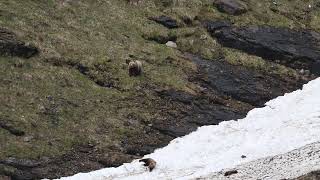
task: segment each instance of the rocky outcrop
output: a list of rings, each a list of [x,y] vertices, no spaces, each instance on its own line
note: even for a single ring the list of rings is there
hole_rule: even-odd
[[[7,131],[13,135],[18,136],[22,136],[26,133],[24,131],[19,129],[16,127],[11,123],[10,122],[0,118],[0,128],[7,130]]]
[[[224,60],[216,60],[212,61],[204,60],[200,58],[195,56],[191,56],[193,60],[199,67],[199,77],[205,83],[202,85],[208,89],[210,88],[232,98],[252,105],[256,107],[263,106],[265,102],[278,96],[282,95],[286,92],[290,92],[296,89],[301,87],[306,81],[297,82],[296,80],[291,79],[285,79],[280,77],[272,76],[251,69],[245,68],[241,66],[232,65],[228,63]]]
[[[162,15],[160,16],[154,17],[150,17],[149,19],[154,21],[170,29],[174,28],[178,28],[179,27],[177,22],[176,20],[172,18],[167,16]]]
[[[308,69],[312,71],[312,73],[319,74],[319,69],[318,69],[320,58],[320,34],[316,32],[308,30],[295,30],[287,28],[283,28],[266,26],[259,26],[237,27],[229,25],[221,26],[215,28],[211,28],[217,26],[217,22],[210,22],[205,24],[207,24],[207,28],[211,35],[217,38],[220,43],[225,46],[241,50],[247,52],[247,53],[256,55],[266,59],[275,60],[281,60],[280,63],[292,68],[301,69]]]
[[[167,119],[155,119],[151,127],[157,130],[164,134],[174,137],[182,136],[194,131],[197,127],[205,125],[216,125],[223,121],[234,119],[239,119],[245,117],[246,113],[253,108],[262,106],[269,100],[301,87],[301,86],[308,81],[304,80],[286,79],[282,77],[272,76],[239,66],[232,65],[222,60],[207,60],[186,53],[186,58],[191,60],[197,65],[198,69],[196,74],[190,76],[189,80],[198,84],[202,90],[199,94],[193,95],[182,91],[170,90],[165,90],[157,91],[158,95],[166,101],[166,108],[158,110],[166,113],[162,115]]]
[[[25,58],[29,58],[37,54],[38,53],[38,49],[34,46],[21,41],[17,39],[16,35],[12,32],[4,28],[0,27],[0,55],[5,56],[16,56]]]
[[[248,7],[243,2],[236,0],[215,0],[214,3],[218,10],[224,13],[226,13],[232,15],[239,15],[244,13],[248,11]]]

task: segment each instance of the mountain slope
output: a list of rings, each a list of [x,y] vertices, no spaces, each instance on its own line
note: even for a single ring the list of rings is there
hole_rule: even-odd
[[[303,66],[291,66],[281,60],[270,60],[236,49],[225,47],[216,37],[211,35],[204,23],[209,20],[214,22],[225,21],[237,27],[262,26],[269,26],[302,32],[306,29],[314,31],[314,36],[320,30],[319,3],[315,0],[302,1],[298,0],[284,0],[275,4],[268,0],[243,0],[247,7],[247,12],[235,16],[224,13],[210,0],[142,0],[137,4],[123,0],[0,0],[0,7],[0,113],[0,175],[21,179],[56,178],[108,167],[115,167],[152,152],[156,149],[165,146],[173,139],[188,134],[203,125],[216,125],[224,121],[243,118],[251,109],[262,106],[266,101],[297,89],[307,82],[318,77]],[[127,61],[138,60],[142,62],[144,69],[143,76],[129,77]],[[14,47],[23,47],[17,50],[32,46],[33,51],[22,56]],[[175,25],[168,28],[165,23],[153,20],[163,16]],[[166,47],[167,41],[175,41],[177,48]],[[292,60],[304,63],[304,58]]]
[[[248,178],[263,177],[269,173],[271,178],[294,178],[314,170],[320,169],[319,158],[319,152],[316,150],[319,145],[320,137],[320,100],[319,96],[320,84],[320,78],[305,84],[302,90],[298,90],[267,102],[265,107],[251,110],[243,120],[223,122],[216,126],[207,126],[201,127],[196,131],[184,137],[173,140],[168,146],[157,150],[153,153],[144,157],[151,158],[158,162],[156,167],[151,173],[136,160],[129,164],[125,164],[117,168],[109,168],[84,174],[80,174],[62,179],[93,179],[175,179],[195,179],[200,177],[204,177],[220,179],[218,175],[209,176],[213,172],[217,172],[226,168],[233,168],[239,165],[270,156],[275,156],[266,159],[251,163],[253,167],[258,167],[255,175],[249,177],[244,174],[239,173],[239,179],[248,177]],[[275,166],[274,171],[263,171],[263,166],[258,164],[267,160],[271,161],[274,160],[275,165],[271,164],[265,166],[266,169]],[[299,171],[291,170],[292,166],[298,168],[304,168]],[[278,165],[282,172],[288,171],[288,173],[281,173],[276,171]],[[275,162],[282,157],[286,159]],[[250,167],[246,166],[250,175]],[[286,155],[276,155],[291,152]],[[292,160],[296,164],[289,164]],[[315,144],[306,147],[311,143]],[[299,166],[301,162],[304,166]],[[240,157],[244,155],[246,158]],[[306,159],[309,155],[310,159]],[[240,168],[239,171],[244,170]],[[299,148],[303,149],[295,150]]]

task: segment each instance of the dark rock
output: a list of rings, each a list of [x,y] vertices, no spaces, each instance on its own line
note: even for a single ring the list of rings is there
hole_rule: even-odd
[[[245,155],[241,155],[241,158],[246,158],[246,156]]]
[[[319,180],[320,178],[320,170],[316,171],[313,171],[305,175],[301,176],[297,178],[292,179],[295,180]]]
[[[221,61],[217,60],[213,61],[204,60],[198,57],[192,56],[193,61],[199,66],[200,77],[205,81],[204,87],[213,89],[225,95],[230,96],[234,99],[244,102],[248,103],[254,106],[263,106],[265,102],[269,100],[301,87],[304,82],[296,82],[292,80],[286,80],[280,77],[272,76],[239,66],[231,65],[225,61]]]
[[[37,48],[31,45],[25,43],[17,39],[16,35],[12,32],[4,28],[0,27],[0,55],[7,56],[16,56],[25,58],[29,58],[35,55],[39,52]]]
[[[227,26],[223,27],[218,30],[210,28],[210,23],[208,23],[208,30],[212,36],[216,37],[221,44],[225,46],[237,49],[271,60],[283,60],[284,65],[298,69],[311,69],[314,65],[313,73],[319,73],[318,66],[320,58],[320,34],[316,32],[308,30],[294,30],[286,28],[282,28],[266,26],[257,26],[241,27]]]
[[[318,75],[320,75],[320,60],[318,61],[316,61],[316,62],[312,64],[311,69],[311,73]]]
[[[224,176],[229,176],[235,174],[239,173],[238,172],[237,170],[232,170],[225,172]]]
[[[0,128],[2,128],[8,131],[12,134],[16,136],[21,136],[25,135],[25,132],[13,126],[11,123],[0,118]]]
[[[243,2],[236,0],[215,0],[214,3],[218,10],[224,13],[226,13],[232,15],[239,15],[244,13],[248,11],[248,7]]]
[[[178,24],[176,20],[170,17],[162,15],[163,16],[154,17],[150,17],[149,19],[154,21],[166,27],[171,29],[174,28],[178,28]]]
[[[226,21],[205,21],[204,24],[208,31],[211,32],[215,32],[215,31],[225,27],[230,27],[232,24],[230,22]]]
[[[165,8],[171,7],[174,3],[174,0],[162,0],[160,1],[155,1],[155,3],[157,7],[162,6]]]

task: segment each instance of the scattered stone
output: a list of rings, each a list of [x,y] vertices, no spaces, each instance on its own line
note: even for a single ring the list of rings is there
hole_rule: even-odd
[[[166,27],[171,29],[174,28],[178,28],[178,24],[176,20],[170,17],[162,15],[163,16],[154,17],[150,17],[149,19],[154,21]]]
[[[131,61],[128,66],[129,74],[129,76],[137,76],[141,75],[143,71],[142,62],[137,60],[135,61]]]
[[[305,70],[304,74],[308,76],[310,75],[310,70]]]
[[[311,73],[320,74],[319,66],[320,54],[320,33],[309,30],[295,30],[281,27],[261,26],[236,27],[234,26],[225,26],[218,29],[214,28],[215,24],[211,22],[207,22],[207,29],[211,34],[212,36],[216,37],[219,43],[225,46],[241,50],[247,53],[256,55],[269,60],[283,60],[280,62],[289,67],[296,69],[311,69]]]
[[[30,142],[33,138],[33,136],[27,136],[23,138],[23,141],[26,142]]]
[[[173,48],[177,48],[177,44],[176,43],[172,41],[168,41],[166,44],[166,46]]]
[[[150,172],[154,169],[156,165],[156,161],[150,158],[145,158],[147,159],[143,159],[139,160],[139,162],[143,162],[145,167],[146,165],[148,167]]]
[[[38,49],[34,46],[29,44],[21,41],[17,39],[16,35],[12,32],[4,28],[0,27],[0,55],[5,56],[16,56],[25,58],[29,58],[39,53]]]
[[[304,68],[303,70],[302,68],[299,72],[300,74],[304,74],[305,72]]]
[[[224,13],[226,13],[232,15],[240,15],[247,12],[248,10],[248,9],[247,5],[242,2],[238,0],[216,0],[214,3],[218,10]]]
[[[224,176],[229,176],[235,174],[239,173],[238,172],[237,170],[229,170],[231,171],[226,171],[224,174]]]

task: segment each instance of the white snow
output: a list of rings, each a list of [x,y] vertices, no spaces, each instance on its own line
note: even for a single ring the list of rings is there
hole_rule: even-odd
[[[186,136],[171,141],[169,145],[150,154],[145,156],[153,159],[157,161],[157,166],[151,173],[136,160],[131,163],[125,164],[117,168],[108,168],[88,173],[81,173],[70,177],[62,178],[62,180],[84,180],[117,179],[191,179],[199,177],[204,177],[227,168],[232,168],[238,165],[270,156],[286,153],[309,144],[320,141],[320,77],[303,86],[303,90],[298,90],[267,102],[265,107],[251,110],[244,119],[236,121],[231,121],[223,122],[216,126],[206,126],[198,128],[198,130]],[[243,154],[248,158],[240,158]]]
[[[320,170],[320,141],[315,143],[309,144],[298,149],[289,152],[284,154],[280,154],[275,156],[271,156],[257,160],[242,164],[238,165],[234,168],[230,169],[224,169],[221,171],[212,173],[203,177],[199,177],[198,179],[230,180],[230,178],[233,180],[259,180],[257,179],[269,180],[292,179],[310,173],[310,172]],[[230,176],[224,176],[224,174],[231,170],[237,170],[237,173]]]

